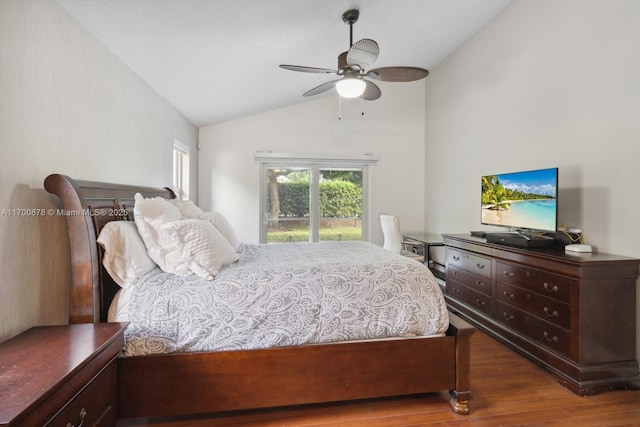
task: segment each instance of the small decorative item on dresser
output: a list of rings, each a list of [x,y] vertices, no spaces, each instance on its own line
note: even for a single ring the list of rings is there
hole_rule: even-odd
[[[123,336],[125,324],[117,323],[100,323],[57,326],[34,327],[0,345],[0,426],[111,426],[116,426],[116,359],[125,344]]]

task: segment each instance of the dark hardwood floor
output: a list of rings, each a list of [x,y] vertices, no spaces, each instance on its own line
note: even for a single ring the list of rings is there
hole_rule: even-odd
[[[640,426],[640,391],[615,390],[588,397],[580,397],[559,384],[547,373],[539,367],[482,332],[478,331],[472,337],[471,365],[473,398],[471,415],[465,416],[454,414],[448,407],[448,392],[414,396],[252,411],[222,414],[205,418],[201,417],[177,420],[142,420],[119,422],[118,426],[190,427],[203,426],[293,426],[297,427],[342,425],[367,427],[392,426],[468,426],[535,426],[542,425],[565,426]]]

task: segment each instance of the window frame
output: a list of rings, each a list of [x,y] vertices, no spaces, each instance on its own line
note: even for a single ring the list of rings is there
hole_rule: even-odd
[[[362,241],[369,241],[370,229],[369,214],[371,210],[370,199],[370,175],[369,166],[377,164],[378,157],[368,153],[360,156],[334,156],[300,155],[267,152],[267,153],[255,153],[255,160],[260,163],[259,220],[259,243],[267,243],[268,213],[266,212],[268,193],[268,169],[276,167],[301,167],[310,169],[312,181],[311,185],[310,216],[310,242],[319,242],[319,188],[320,170],[336,168],[334,169],[353,168],[362,170],[362,184],[363,188],[362,209]]]
[[[177,140],[173,140],[173,145],[173,189],[178,199],[183,200],[189,200],[190,193],[189,189],[190,163],[189,158],[190,154],[190,150],[188,146]]]

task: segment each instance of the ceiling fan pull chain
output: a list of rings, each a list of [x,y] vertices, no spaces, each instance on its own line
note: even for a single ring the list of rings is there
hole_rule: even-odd
[[[342,98],[339,94],[338,97],[339,111],[338,120],[341,120],[341,102]]]
[[[360,96],[361,100],[361,116],[364,116],[364,96],[362,95]]]

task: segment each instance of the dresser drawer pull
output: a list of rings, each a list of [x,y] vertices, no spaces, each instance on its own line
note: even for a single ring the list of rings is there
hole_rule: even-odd
[[[76,426],[73,424],[69,422],[66,427],[82,427],[84,423],[87,412],[85,408],[82,408],[79,414],[79,424]]]
[[[456,255],[453,255],[452,257],[454,261],[459,261],[460,259],[460,257]]]
[[[558,288],[557,285],[550,286],[546,281],[543,285],[546,291],[551,293],[558,292]]]
[[[514,295],[513,293],[509,293],[506,291],[504,291],[503,294],[506,298],[512,300],[514,299]]]
[[[559,315],[559,313],[555,310],[551,312],[549,308],[548,307],[544,307],[544,311],[545,315],[551,318],[557,318]]]
[[[453,287],[452,286],[452,290],[455,292],[459,293],[461,290],[459,288]]]
[[[515,277],[514,276],[514,273],[512,272],[507,271],[503,271],[503,273],[506,277],[511,278]]]
[[[480,263],[476,263],[476,267],[479,269],[484,269],[485,265]]]
[[[549,342],[553,343],[557,343],[558,341],[558,337],[554,335],[555,336],[550,336],[547,331],[544,331],[543,336],[544,334],[545,339]]]
[[[515,316],[512,314],[508,314],[507,312],[503,312],[503,315],[506,320],[510,321],[514,320]]]
[[[475,282],[477,286],[483,287],[484,289],[485,283],[479,280],[476,280]]]
[[[483,301],[478,298],[477,297],[476,302],[479,307],[484,307],[485,305],[485,301]]]

